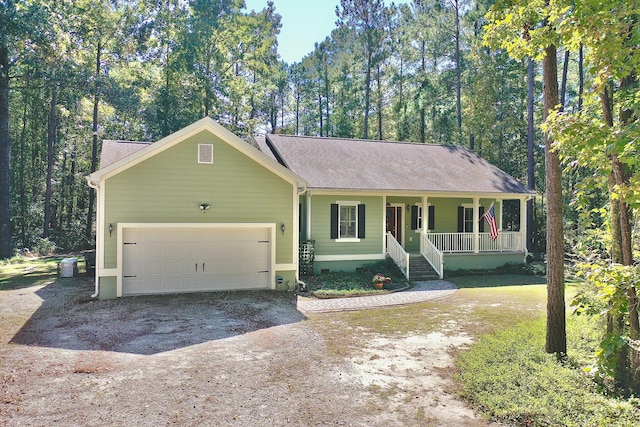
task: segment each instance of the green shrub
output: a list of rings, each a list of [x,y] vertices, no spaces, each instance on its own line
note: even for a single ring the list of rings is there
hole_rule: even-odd
[[[36,241],[31,251],[31,255],[42,256],[49,256],[55,253],[57,247],[54,242],[47,238],[40,238],[36,240]]]
[[[572,351],[577,355],[567,363],[559,363],[555,356],[544,353],[545,337],[544,319],[517,326],[492,335],[484,336],[466,352],[461,353],[456,362],[459,369],[459,378],[463,388],[463,395],[481,412],[493,420],[525,426],[636,426],[640,411],[637,400],[626,400],[605,396],[591,378],[580,367],[590,359],[587,353],[597,339],[592,330],[594,326],[585,321],[570,317],[569,321],[570,355]]]

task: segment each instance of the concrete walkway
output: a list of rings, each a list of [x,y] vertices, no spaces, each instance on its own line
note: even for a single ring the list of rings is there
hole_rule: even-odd
[[[304,314],[338,311],[348,311],[409,304],[423,302],[447,296],[452,294],[458,290],[452,283],[442,280],[433,280],[435,281],[415,282],[413,288],[409,290],[380,295],[344,298],[320,299],[310,298],[298,296],[297,303],[297,309]]]

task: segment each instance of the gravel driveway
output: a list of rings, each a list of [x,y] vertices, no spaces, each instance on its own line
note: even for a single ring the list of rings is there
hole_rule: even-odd
[[[168,425],[255,426],[426,426],[481,426],[488,425],[446,391],[452,385],[437,372],[452,364],[448,349],[469,344],[470,339],[463,334],[445,336],[441,333],[397,338],[362,336],[357,354],[335,354],[325,342],[336,313],[318,314],[308,319],[297,310],[294,295],[280,292],[234,292],[126,298],[108,301],[89,301],[93,283],[80,279],[60,279],[48,285],[0,292],[0,425],[98,425],[159,426]],[[388,390],[385,398],[380,397],[380,390]]]

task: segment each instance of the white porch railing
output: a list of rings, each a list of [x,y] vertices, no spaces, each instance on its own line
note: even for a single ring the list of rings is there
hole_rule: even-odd
[[[428,238],[425,232],[420,233],[421,238],[420,245],[420,252],[431,265],[439,276],[441,280],[443,277],[443,272],[444,258],[443,254]]]
[[[480,233],[479,252],[516,252],[524,250],[522,235],[520,232],[500,232],[497,239],[495,241],[491,239],[489,233]]]
[[[388,232],[386,241],[387,253],[391,257],[401,270],[405,277],[409,278],[409,254],[404,250],[400,244],[390,232]]]
[[[474,241],[474,233],[427,233],[426,237],[437,249],[444,253],[475,252]],[[489,233],[479,233],[479,243],[478,252],[519,252],[524,250],[524,240],[521,232],[506,232],[504,231],[499,233],[498,237],[495,241],[491,239]]]

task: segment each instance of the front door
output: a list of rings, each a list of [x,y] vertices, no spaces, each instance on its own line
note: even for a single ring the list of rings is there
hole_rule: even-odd
[[[386,206],[386,231],[391,233],[400,244],[402,244],[402,206]]]

